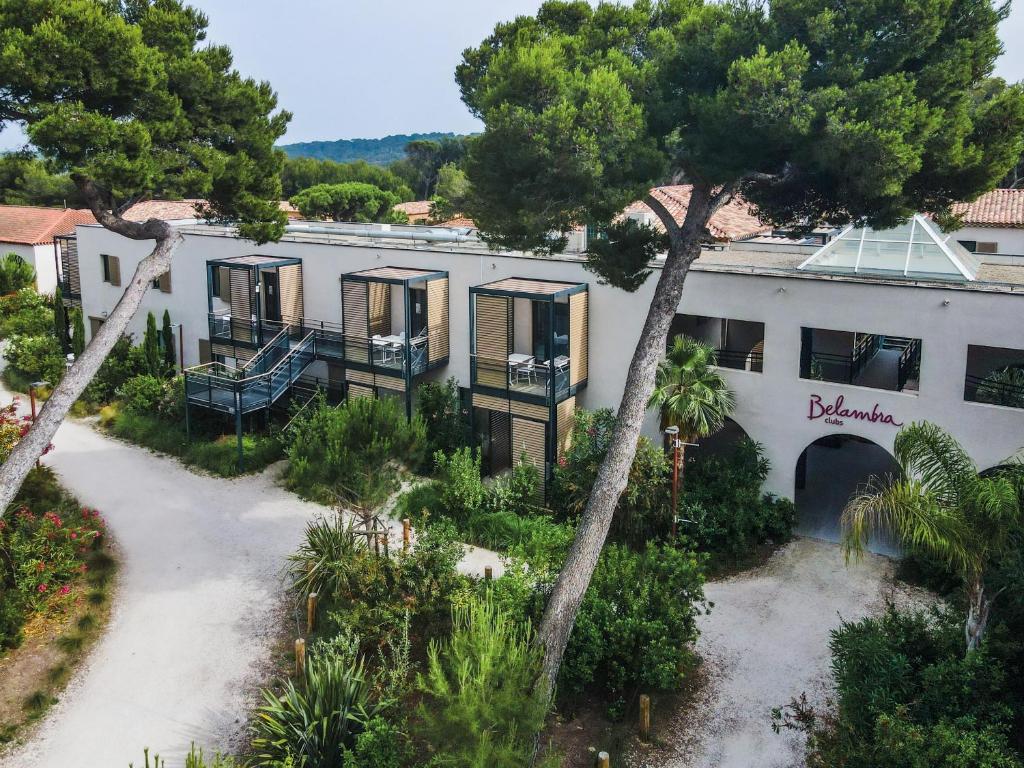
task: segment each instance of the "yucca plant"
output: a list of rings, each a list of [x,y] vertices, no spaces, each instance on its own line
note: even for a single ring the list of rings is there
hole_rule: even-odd
[[[314,591],[326,599],[348,592],[353,568],[357,566],[359,550],[365,548],[365,541],[355,532],[353,520],[337,513],[312,520],[307,525],[304,540],[296,552],[289,556],[289,571],[292,576],[294,588],[302,597]]]
[[[303,676],[298,685],[288,680],[281,695],[263,690],[265,704],[257,709],[253,730],[254,765],[275,768],[288,759],[305,768],[343,768],[346,750],[351,749],[368,721],[377,713],[378,707],[370,702],[370,685],[367,679],[362,658],[354,658],[325,647],[308,657]]]
[[[896,478],[871,478],[867,487],[850,501],[842,515],[846,556],[861,556],[873,531],[881,529],[894,533],[906,547],[926,553],[944,562],[962,581],[968,605],[964,629],[967,653],[979,648],[986,630],[993,601],[999,595],[987,592],[986,576],[992,564],[1011,550],[1024,524],[1024,465],[1012,461],[983,476],[967,453],[954,438],[936,425],[927,422],[911,424],[900,431],[895,440],[894,453],[902,472]]]

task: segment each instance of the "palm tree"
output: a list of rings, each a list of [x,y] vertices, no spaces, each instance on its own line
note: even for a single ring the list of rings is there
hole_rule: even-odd
[[[685,443],[699,438],[706,437],[721,429],[736,403],[733,394],[716,368],[717,358],[714,348],[704,342],[685,336],[676,336],[664,360],[660,363],[656,376],[656,385],[648,404],[648,408],[657,407],[661,410],[662,428],[677,426]]]
[[[896,535],[906,548],[924,552],[943,561],[963,581],[968,607],[964,630],[967,652],[972,652],[980,646],[988,623],[991,607],[999,593],[987,594],[985,578],[991,564],[1010,551],[1022,524],[1022,497],[1024,490],[1024,465],[1014,460],[983,476],[958,442],[934,423],[913,423],[900,431],[895,440],[895,457],[901,469],[900,477],[871,478],[866,488],[849,502],[842,515],[845,555],[862,555],[871,532],[882,528]]]

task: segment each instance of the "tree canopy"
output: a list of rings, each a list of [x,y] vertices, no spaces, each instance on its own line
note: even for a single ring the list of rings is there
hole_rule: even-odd
[[[72,208],[84,207],[85,203],[84,199],[72,180],[67,174],[52,173],[44,161],[26,152],[13,152],[0,155],[0,203],[10,205],[66,206]]]
[[[282,171],[282,191],[285,197],[289,198],[300,191],[319,184],[336,184],[354,181],[368,183],[395,194],[403,201],[414,200],[414,193],[405,180],[386,168],[360,160],[344,163],[305,157],[286,158]]]
[[[407,223],[407,216],[403,213],[393,210],[395,205],[400,202],[399,196],[371,184],[360,182],[347,182],[338,184],[319,184],[302,191],[291,197],[290,201],[306,218],[356,222]]]
[[[554,1],[545,3],[536,15],[500,25],[479,47],[468,49],[456,75],[466,104],[487,125],[484,133],[471,139],[467,166],[475,191],[472,215],[490,241],[510,248],[559,248],[561,235],[581,223],[606,224],[654,183],[682,180],[741,191],[767,221],[843,223],[860,217],[882,227],[920,210],[939,211],[994,186],[1020,155],[1024,122],[1022,90],[990,77],[1001,49],[996,26],[1008,11],[985,0],[915,0],[837,5],[826,0],[779,0],[770,4],[640,0],[631,6]]]
[[[98,205],[114,213],[157,191],[167,195],[198,194],[208,201],[203,214],[212,220],[238,220],[243,235],[261,242],[282,234],[285,217],[279,209],[281,157],[272,143],[283,134],[290,115],[277,109],[277,98],[269,84],[244,78],[232,69],[232,55],[226,46],[205,45],[207,19],[201,12],[176,0],[0,0],[0,123],[16,122],[24,125],[31,144],[60,171],[69,172],[80,188],[94,193]]]

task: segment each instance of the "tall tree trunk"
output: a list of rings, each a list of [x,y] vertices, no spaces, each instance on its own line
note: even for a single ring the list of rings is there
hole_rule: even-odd
[[[27,474],[51,442],[57,430],[74,403],[94,377],[114,345],[128,327],[152,281],[169,270],[174,252],[183,238],[164,222],[151,221],[145,224],[153,231],[158,233],[153,251],[139,262],[131,281],[112,312],[57,386],[39,413],[35,423],[14,449],[7,460],[0,468],[0,510],[4,509],[12,502]]]
[[[981,578],[976,576],[972,578],[967,590],[968,596],[968,614],[965,624],[965,631],[966,651],[970,653],[980,648],[988,623],[991,606],[991,600],[986,596],[984,583]]]
[[[727,192],[721,192],[713,198],[709,185],[694,184],[684,223],[679,226],[658,199],[650,195],[645,200],[663,222],[669,234],[670,246],[643,328],[632,358],[608,451],[599,469],[568,555],[555,584],[537,633],[537,640],[544,648],[543,675],[539,683],[548,698],[552,694],[569,637],[604,544],[619,499],[627,484],[649,398],[654,388],[657,365],[664,354],[668,330],[679,305],[686,276],[693,261],[698,257],[707,223],[714,211],[730,198]]]

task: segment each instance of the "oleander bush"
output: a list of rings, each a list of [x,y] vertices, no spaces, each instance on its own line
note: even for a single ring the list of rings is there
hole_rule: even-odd
[[[0,650],[20,644],[22,626],[29,616],[37,612],[58,613],[67,609],[75,598],[74,583],[95,559],[106,528],[104,522],[96,511],[80,505],[61,489],[51,469],[37,467],[30,472],[13,504],[0,515]]]
[[[294,423],[287,451],[289,466],[285,476],[287,485],[304,497],[331,504],[340,499],[358,506],[370,508],[382,503],[398,486],[399,471],[403,468],[418,469],[425,460],[426,436],[424,422],[417,416],[409,421],[398,401],[392,398],[352,398],[337,407],[328,407],[321,395],[318,402],[302,413]]]
[[[108,404],[116,398],[118,389],[134,378],[147,373],[147,365],[142,347],[134,346],[132,336],[128,334],[118,340],[92,380],[86,388],[81,398],[84,402],[96,406]]]
[[[148,374],[144,374],[128,380],[117,389],[116,394],[123,413],[150,414],[155,413],[167,394],[167,388],[165,380]]]

